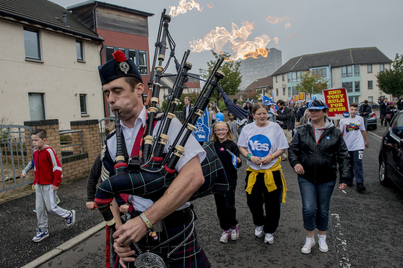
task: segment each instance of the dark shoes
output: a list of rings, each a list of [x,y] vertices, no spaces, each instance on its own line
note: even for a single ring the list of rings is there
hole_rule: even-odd
[[[360,193],[362,193],[366,191],[366,187],[362,184],[364,183],[357,183],[357,187],[356,190]]]

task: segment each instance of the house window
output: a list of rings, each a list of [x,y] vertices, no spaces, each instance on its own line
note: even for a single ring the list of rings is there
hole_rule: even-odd
[[[354,85],[355,92],[360,92],[360,81],[355,81],[355,87]]]
[[[132,60],[133,60],[134,63],[136,63],[136,50],[129,49],[128,54],[129,54],[128,57]]]
[[[106,57],[106,62],[107,62],[112,59],[113,59],[113,57],[112,53],[114,53],[114,48],[112,47],[106,47],[105,50],[106,55],[105,59]]]
[[[384,64],[380,64],[379,66],[380,68],[380,72],[384,71]]]
[[[36,120],[43,120],[45,119],[44,100],[44,94],[40,93],[28,93],[29,97],[29,101],[30,117],[31,121]]]
[[[296,82],[297,80],[297,72],[293,72],[292,75],[292,82]]]
[[[373,96],[368,96],[368,102],[373,103]]]
[[[145,74],[145,76],[148,72],[147,63],[146,51],[139,51],[139,58],[138,65],[140,74]]]
[[[352,103],[358,103],[358,97],[348,97],[350,105]]]
[[[373,81],[372,80],[368,80],[368,89],[373,89]]]
[[[276,88],[276,95],[277,97],[279,93],[278,92],[278,88]]]
[[[342,68],[341,66],[342,73],[342,77],[352,77],[352,66],[343,66]]]
[[[285,74],[283,74],[282,77],[282,82],[286,81],[285,80]]]
[[[84,60],[83,55],[83,46],[82,41],[78,40],[76,40],[76,48],[77,60],[82,61]]]
[[[40,48],[39,35],[39,31],[31,29],[25,28],[24,29],[24,39],[25,53],[25,57],[26,59],[30,59],[41,60]]]
[[[347,89],[347,92],[351,93],[352,91],[353,93],[352,82],[343,82],[342,85],[342,87]]]
[[[278,83],[278,76],[276,76],[276,83]]]
[[[283,87],[283,95],[285,95],[285,87]]]
[[[360,68],[359,70],[360,66],[359,65],[355,65],[354,68],[354,76],[359,76],[360,74]]]
[[[287,73],[287,81],[290,82],[290,73]]]
[[[87,114],[87,100],[86,96],[88,95],[84,94],[81,94],[79,95],[80,97],[80,108],[81,114]]]
[[[292,95],[291,88],[292,87],[288,87],[288,96],[291,96]]]
[[[367,71],[368,73],[372,73],[372,64],[368,64],[367,67]]]

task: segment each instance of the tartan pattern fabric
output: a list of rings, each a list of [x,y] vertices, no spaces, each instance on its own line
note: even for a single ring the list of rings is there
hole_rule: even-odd
[[[158,200],[176,177],[178,173],[169,174],[163,169],[161,172],[155,173],[140,171],[141,172],[128,173],[126,168],[120,168],[115,171],[117,174],[101,182],[96,194],[96,199],[106,199],[114,197],[115,194],[127,194],[134,195],[150,199],[154,201]],[[190,200],[194,200],[209,194],[223,192],[229,189],[228,181],[222,164],[216,153],[212,142],[209,142],[203,146],[206,152],[206,157],[201,165],[205,181],[203,185],[193,194]],[[151,170],[157,170],[159,166],[157,162],[151,162],[149,168]]]
[[[190,224],[195,224],[190,221],[179,226],[169,227],[163,223],[163,231],[158,234],[158,240],[156,241],[147,235],[136,244],[144,252],[150,250],[154,253],[157,253],[161,256],[163,256],[166,263],[171,268],[181,268],[185,267],[200,268],[211,267],[207,257],[199,244],[195,229],[192,233],[192,225],[182,234],[177,238],[171,241],[168,244],[152,249],[165,241],[170,237],[173,237],[182,231]],[[180,244],[190,235],[190,237],[173,253],[166,259],[167,254],[177,247]],[[129,267],[135,267],[133,263],[127,263]],[[132,245],[132,249],[137,252],[136,248]]]

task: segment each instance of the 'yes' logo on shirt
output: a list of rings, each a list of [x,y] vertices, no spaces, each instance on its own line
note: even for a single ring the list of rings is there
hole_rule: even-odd
[[[253,156],[264,157],[269,154],[269,152],[271,148],[271,143],[269,139],[265,136],[260,134],[254,136],[249,139],[248,144],[249,148],[253,155]]]

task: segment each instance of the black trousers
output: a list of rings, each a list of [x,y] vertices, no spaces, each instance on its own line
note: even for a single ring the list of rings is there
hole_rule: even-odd
[[[264,182],[264,174],[260,172],[257,176],[256,182],[254,185],[250,194],[247,193],[247,203],[250,210],[252,214],[253,219],[253,223],[257,226],[264,226],[264,233],[274,233],[278,227],[280,216],[282,189],[281,175],[280,171],[274,171],[273,176],[277,187],[276,191],[268,192]],[[248,180],[250,172],[247,172],[246,181],[246,185],[248,184]],[[265,212],[263,209],[263,205],[265,205]]]
[[[230,188],[229,190],[222,193],[220,193],[214,194],[217,209],[217,213],[219,220],[220,226],[223,230],[227,230],[237,225],[238,223],[237,219],[236,219],[235,196],[235,190],[236,186],[231,186],[230,184]]]

